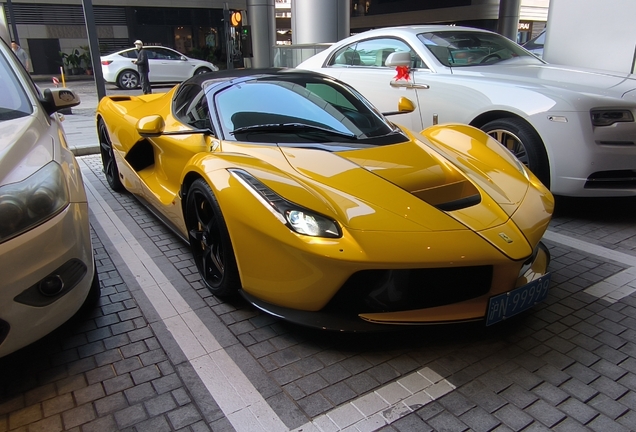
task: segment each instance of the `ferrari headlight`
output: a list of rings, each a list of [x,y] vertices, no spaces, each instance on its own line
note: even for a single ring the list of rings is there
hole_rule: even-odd
[[[295,232],[304,235],[316,237],[338,238],[342,235],[336,222],[331,219],[289,201],[280,196],[250,174],[245,171],[236,169],[231,169],[228,171],[269,210],[273,213],[276,218]]]
[[[632,112],[626,109],[599,109],[595,110],[591,110],[591,118],[593,126],[608,126],[618,122],[633,122],[634,118]]]
[[[0,187],[0,242],[3,242],[24,232],[42,223],[58,213],[69,204],[69,194],[62,169],[56,162],[50,162],[25,180]]]

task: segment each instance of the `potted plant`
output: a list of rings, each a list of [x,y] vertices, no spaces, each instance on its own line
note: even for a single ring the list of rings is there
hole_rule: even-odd
[[[80,54],[78,49],[75,49],[70,53],[59,52],[62,58],[65,66],[65,70],[72,75],[75,75],[79,73],[80,65],[81,61]]]
[[[93,68],[91,55],[90,48],[89,46],[80,46],[80,47],[84,52],[80,55],[80,59],[86,71],[86,74],[91,75],[93,74]]]

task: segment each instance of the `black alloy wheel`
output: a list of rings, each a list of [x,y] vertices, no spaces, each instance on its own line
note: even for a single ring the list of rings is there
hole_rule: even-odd
[[[117,167],[110,137],[107,128],[103,119],[99,119],[98,124],[98,133],[100,145],[100,151],[102,160],[103,170],[110,188],[114,191],[123,191],[124,188],[119,177],[119,172]]]
[[[189,243],[198,269],[204,283],[213,294],[220,297],[228,297],[236,294],[241,285],[236,262],[229,234],[221,210],[210,186],[202,179],[198,179],[193,183],[188,192],[186,200],[186,226],[188,230]]]
[[[517,118],[502,118],[488,123],[481,127],[482,130],[502,144],[537,176],[544,185],[549,188],[550,184],[550,170],[548,157],[543,142],[537,132],[525,120]]]

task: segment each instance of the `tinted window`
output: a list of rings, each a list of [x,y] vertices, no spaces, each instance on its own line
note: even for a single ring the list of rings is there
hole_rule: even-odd
[[[173,111],[175,115],[180,121],[197,129],[212,129],[208,104],[202,88],[198,85],[185,85],[178,90],[173,103]]]
[[[226,139],[236,139],[232,133],[236,129],[262,125],[272,126],[272,132],[276,132],[274,126],[293,123],[314,126],[348,135],[352,134],[361,139],[383,136],[393,132],[393,127],[365,100],[356,92],[348,86],[343,86],[329,79],[318,77],[295,77],[265,78],[237,84],[216,94],[214,101]],[[241,136],[240,140],[252,140],[252,137]],[[263,136],[257,135],[253,140],[260,140]],[[294,134],[286,130],[286,137]]]
[[[122,52],[119,55],[123,57],[134,59],[137,59],[137,52],[134,48],[133,50],[130,50]]]
[[[466,67],[492,64],[507,60],[522,61],[530,63],[541,63],[536,58],[525,51],[512,41],[498,34],[466,31],[445,31],[419,34],[418,37],[432,54],[445,66],[458,67]]]
[[[149,58],[153,59],[168,60],[180,60],[181,55],[173,51],[163,48],[147,48],[148,52]]]

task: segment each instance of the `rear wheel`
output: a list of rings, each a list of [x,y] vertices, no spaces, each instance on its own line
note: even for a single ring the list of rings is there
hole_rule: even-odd
[[[124,89],[134,89],[138,87],[140,82],[138,72],[131,70],[124,70],[118,75],[116,84],[119,88]]]
[[[103,119],[99,119],[98,124],[98,134],[100,145],[100,150],[103,167],[103,171],[106,177],[108,183],[112,190],[117,191],[123,191],[124,188],[119,177],[119,172],[116,163],[114,153],[108,131]]]
[[[229,234],[221,210],[210,186],[202,179],[198,179],[193,183],[188,192],[186,200],[186,225],[188,232],[190,246],[198,269],[204,283],[213,294],[220,297],[227,297],[235,294],[241,285],[236,262]]]
[[[550,181],[550,171],[548,157],[543,143],[539,135],[528,123],[521,119],[513,118],[505,118],[492,121],[481,127],[482,130],[500,142],[537,176],[546,187],[549,187]]]

